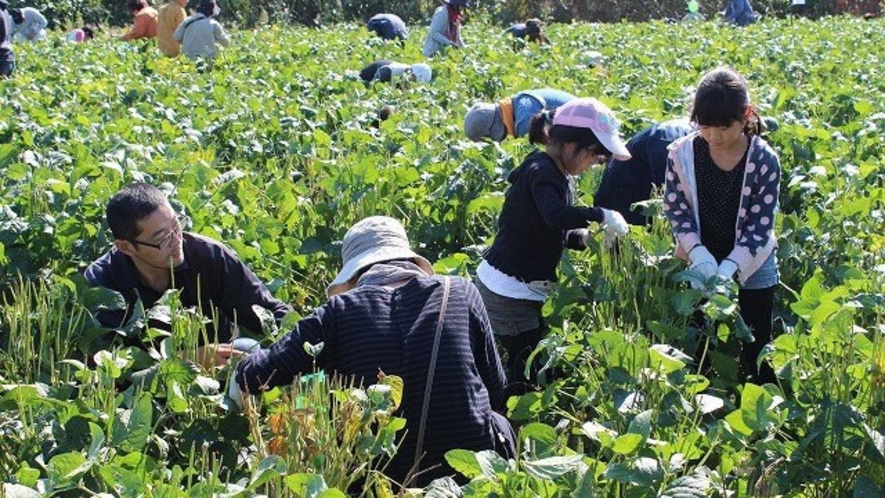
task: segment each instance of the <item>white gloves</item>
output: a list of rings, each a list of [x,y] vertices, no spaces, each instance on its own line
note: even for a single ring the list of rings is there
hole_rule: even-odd
[[[615,232],[616,235],[621,236],[626,235],[629,230],[629,226],[623,217],[619,212],[607,209],[602,209],[604,218],[603,223],[607,230],[611,230]]]
[[[718,265],[716,260],[714,257],[705,246],[699,244],[692,249],[689,253],[689,257],[691,264],[689,269],[700,274],[704,282],[710,279],[713,275],[717,274]]]
[[[733,261],[729,259],[724,259],[719,265],[716,273],[720,277],[726,280],[732,280],[739,266]]]
[[[242,409],[244,405],[244,399],[242,391],[240,389],[238,384],[235,379],[235,376],[232,374],[228,380],[228,391],[227,395],[238,407],[238,408]]]

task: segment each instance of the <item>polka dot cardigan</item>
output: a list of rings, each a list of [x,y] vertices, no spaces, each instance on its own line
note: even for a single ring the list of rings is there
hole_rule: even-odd
[[[774,231],[774,217],[778,206],[779,184],[781,171],[778,157],[771,147],[760,137],[753,137],[747,155],[737,219],[735,225],[735,246],[727,258],[738,264],[738,280],[743,283],[761,266],[774,250],[776,243]],[[693,133],[671,144],[666,175],[663,208],[677,242],[676,256],[687,260],[689,251],[696,245],[701,243],[699,215],[696,209],[698,202],[694,160],[693,139],[699,134]]]

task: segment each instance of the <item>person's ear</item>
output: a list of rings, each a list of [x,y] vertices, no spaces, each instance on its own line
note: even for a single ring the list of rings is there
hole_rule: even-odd
[[[126,255],[131,257],[136,250],[136,245],[130,241],[121,239],[115,239],[114,243],[117,250]]]

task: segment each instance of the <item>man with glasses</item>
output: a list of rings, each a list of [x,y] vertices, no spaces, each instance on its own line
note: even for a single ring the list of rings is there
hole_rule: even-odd
[[[106,208],[107,222],[115,240],[113,248],[90,265],[85,272],[86,279],[93,285],[115,290],[124,296],[128,305],[126,310],[104,310],[97,313],[96,319],[106,328],[123,328],[131,318],[133,305],[140,299],[145,309],[152,307],[168,289],[179,289],[182,307],[198,306],[204,316],[216,319],[210,327],[210,339],[224,345],[234,337],[234,324],[258,333],[262,330],[261,321],[252,308],[254,304],[271,311],[278,323],[291,308],[272,296],[268,289],[232,251],[220,243],[205,237],[184,231],[188,220],[175,213],[165,194],[154,186],[144,183],[135,183],[123,189],[112,197]],[[163,324],[152,324],[163,329]]]

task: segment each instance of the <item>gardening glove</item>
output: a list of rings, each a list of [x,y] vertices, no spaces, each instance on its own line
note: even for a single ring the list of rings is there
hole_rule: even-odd
[[[227,396],[236,404],[238,408],[242,409],[244,406],[244,396],[235,378],[234,372],[233,372],[228,380],[228,391]]]
[[[718,265],[717,274],[718,276],[725,280],[732,280],[739,266],[733,261],[729,259],[725,259]]]
[[[704,245],[699,244],[692,249],[689,253],[689,257],[691,264],[689,269],[700,274],[703,282],[697,284],[693,279],[691,282],[692,287],[699,290],[705,289],[705,284],[711,277],[717,273],[717,261]]]
[[[610,228],[606,228],[604,235],[604,246],[607,250],[613,247],[615,242],[618,237],[618,233],[614,229]]]
[[[592,237],[588,229],[577,229],[580,234],[581,240],[585,248],[591,247],[590,246],[590,242],[592,239]]]
[[[617,236],[622,236],[627,234],[629,230],[629,226],[621,214],[616,211],[606,209],[602,209],[604,218],[603,223],[607,230],[612,229]]]

